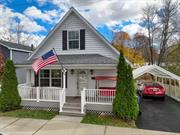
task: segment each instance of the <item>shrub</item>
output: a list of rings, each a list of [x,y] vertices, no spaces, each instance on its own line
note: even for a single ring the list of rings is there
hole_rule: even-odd
[[[0,111],[4,112],[7,111],[13,110],[19,108],[20,108],[21,99],[18,92],[17,87],[18,84],[16,76],[15,68],[12,61],[11,60],[7,60],[5,63],[4,71],[2,79],[2,83],[0,95]]]
[[[116,95],[113,101],[113,113],[119,117],[123,119],[128,119],[126,120],[132,119],[136,120],[138,113],[138,106],[137,101],[135,88],[134,83],[131,66],[127,64],[127,63],[124,58],[122,51],[119,57],[119,63],[117,67],[117,74],[116,91]]]

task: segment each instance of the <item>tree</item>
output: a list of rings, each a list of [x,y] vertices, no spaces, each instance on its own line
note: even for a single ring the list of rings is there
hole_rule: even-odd
[[[138,114],[138,107],[136,95],[134,83],[131,66],[129,64],[128,66],[125,60],[122,51],[119,57],[119,63],[117,67],[117,74],[116,91],[116,95],[113,101],[113,113],[117,116],[123,119],[136,119]]]
[[[0,48],[0,81],[2,78],[3,72],[4,62],[5,58],[4,60],[4,56]]]
[[[13,110],[19,108],[20,108],[21,98],[19,95],[17,88],[18,83],[17,81],[15,69],[13,62],[11,60],[7,60],[5,63],[4,71],[2,79],[2,83],[0,95],[0,111],[8,111]]]
[[[146,7],[142,9],[142,11],[143,19],[142,19],[148,32],[148,45],[147,43],[148,47],[146,48],[147,50],[147,55],[149,60],[149,64],[154,64],[153,53],[153,47],[154,37],[155,31],[157,28],[157,23],[155,22],[157,9],[155,5],[147,5]]]
[[[148,37],[141,33],[136,33],[133,37],[132,41],[132,45],[131,45],[134,50],[135,50],[135,55],[134,55],[135,57],[137,53],[138,55],[138,52],[141,52],[141,55],[145,62],[148,62],[149,64],[153,63],[151,61],[152,57],[151,59],[150,56],[147,54],[152,54],[153,60],[153,62],[157,62],[158,60],[158,55],[159,57],[157,49],[154,47],[153,46],[152,50],[149,49],[148,42],[149,41]],[[151,50],[153,52],[150,52]]]
[[[166,68],[170,71],[180,76],[180,52],[179,54],[180,50],[180,44],[175,44],[168,48],[168,51],[166,51],[165,57],[164,59],[166,60],[164,60],[165,62]]]
[[[177,31],[179,26],[178,20],[179,14],[179,9],[180,9],[178,1],[173,2],[173,0],[163,0],[163,4],[162,7],[157,14],[158,14],[159,21],[160,27],[158,29],[158,34],[160,41],[160,52],[159,56],[158,65],[160,65],[163,59],[165,53],[168,46],[168,42],[171,37],[176,33],[179,31]]]
[[[24,29],[24,25],[23,25],[19,23],[14,23],[13,25],[11,22],[9,28],[4,28],[0,33],[0,35],[3,37],[1,37],[3,40],[13,42],[19,44],[28,45],[29,41],[33,41],[35,39],[29,34],[25,33]]]
[[[113,45],[118,51],[123,52],[124,56],[133,64],[143,65],[144,64],[144,60],[142,56],[142,53],[135,48],[137,47],[132,46],[132,40],[129,35],[128,33],[124,32],[118,32],[115,37],[113,41]]]
[[[155,42],[159,44],[159,49],[158,66],[159,64],[160,66],[164,59],[164,55],[168,47],[168,43],[170,43],[171,38],[175,35],[180,31],[179,22],[179,15],[180,9],[178,1],[174,0],[162,0],[162,5],[158,8],[157,6],[153,5],[148,5],[141,11],[143,11],[142,15],[143,15],[142,21],[143,20],[146,30],[147,28],[148,34],[148,47],[150,54],[147,54],[150,56],[151,60],[150,64],[154,64],[153,53],[153,43]]]

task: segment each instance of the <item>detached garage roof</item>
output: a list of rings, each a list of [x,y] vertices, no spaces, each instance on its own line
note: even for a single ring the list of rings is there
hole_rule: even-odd
[[[156,65],[145,65],[147,66],[143,66],[134,70],[133,69],[133,73],[134,79],[135,79],[145,74],[145,73],[149,73],[155,76],[166,78],[168,78],[175,79],[180,81],[180,77],[168,71],[163,68]]]

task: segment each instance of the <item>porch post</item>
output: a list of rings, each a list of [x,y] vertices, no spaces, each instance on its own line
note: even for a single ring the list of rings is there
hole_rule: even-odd
[[[63,69],[63,88],[65,96],[64,99],[65,101],[63,102],[66,102],[66,71],[67,73],[66,69]]]

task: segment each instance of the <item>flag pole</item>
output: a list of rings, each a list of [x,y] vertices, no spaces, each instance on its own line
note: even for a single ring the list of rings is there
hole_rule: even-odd
[[[58,61],[61,66],[62,70],[64,70],[64,68],[61,62],[60,61],[58,56],[54,48],[53,49],[53,50],[55,53],[58,59]]]

